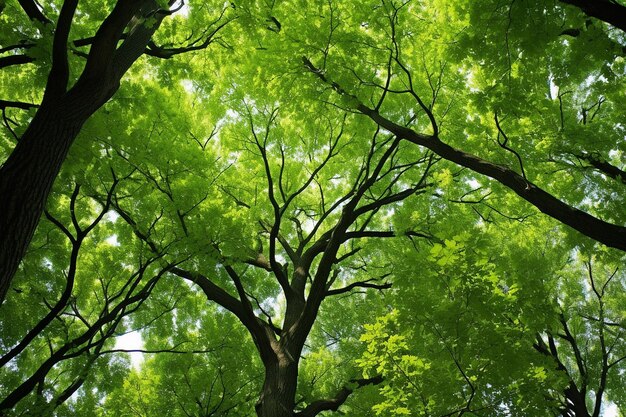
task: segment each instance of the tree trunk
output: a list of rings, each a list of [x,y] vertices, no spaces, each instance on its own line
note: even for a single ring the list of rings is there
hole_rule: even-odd
[[[52,185],[71,146],[85,121],[97,110],[112,97],[119,87],[121,78],[145,50],[152,36],[167,13],[154,13],[160,8],[155,0],[117,1],[112,11],[102,23],[93,39],[87,61],[82,73],[72,88],[68,90],[69,70],[67,59],[67,43],[73,15],[78,1],[64,2],[57,26],[53,46],[52,65],[42,103],[35,116],[14,150],[0,169],[0,304],[4,301],[12,279],[34,233]],[[153,20],[152,25],[133,24],[135,18]],[[129,30],[123,42],[118,46],[129,23]]]
[[[568,387],[565,391],[565,399],[567,404],[563,413],[563,417],[590,417],[589,413],[586,406],[586,397],[585,393],[581,393],[573,382]]]
[[[73,142],[86,119],[68,118],[59,102],[54,102],[40,108],[14,150],[0,169],[0,304],[4,299],[9,289],[11,281],[34,233],[52,185]]]
[[[258,417],[294,417],[295,396],[297,385],[299,355],[294,357],[287,353],[279,346],[276,356],[268,360],[264,360],[265,370],[265,378],[260,397],[255,407],[256,411]]]

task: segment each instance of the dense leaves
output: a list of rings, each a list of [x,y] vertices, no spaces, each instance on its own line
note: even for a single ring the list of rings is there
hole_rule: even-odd
[[[6,294],[0,320],[0,416],[211,416],[310,417],[338,412],[356,416],[614,416],[625,407],[626,345],[624,251],[626,247],[624,107],[626,103],[622,2],[552,1],[303,1],[178,2],[150,1],[51,2],[41,6],[30,0],[0,2],[0,107],[2,111],[0,191],[0,233],[7,240],[0,258]]]

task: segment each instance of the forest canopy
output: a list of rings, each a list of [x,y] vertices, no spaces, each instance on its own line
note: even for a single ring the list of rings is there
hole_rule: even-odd
[[[59,1],[0,0],[0,416],[286,417],[349,416],[513,416],[612,417],[626,415],[626,125],[626,3],[621,0],[356,0],[239,0],[234,2],[142,0]]]

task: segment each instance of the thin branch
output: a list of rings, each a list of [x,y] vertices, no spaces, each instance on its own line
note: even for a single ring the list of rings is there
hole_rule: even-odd
[[[494,118],[495,122],[498,132],[498,136],[497,141],[499,146],[515,155],[518,160],[520,167],[521,173],[523,178],[526,179],[526,176],[524,168],[522,159],[519,153],[507,145],[509,138],[502,129],[499,122],[497,110],[494,114]],[[504,139],[500,142],[500,136]]]
[[[376,278],[372,278],[364,281],[360,281],[352,283],[345,287],[337,289],[328,290],[326,293],[327,296],[331,296],[348,293],[349,292],[356,288],[370,288],[375,289],[380,291],[391,288],[392,284],[388,282],[381,284],[374,283],[377,281],[379,281],[391,275],[392,274],[388,273],[380,277]]]
[[[23,102],[15,101],[0,100],[0,109],[5,109],[9,107],[22,109],[24,110],[28,110],[33,108],[37,108],[40,106],[37,104]]]

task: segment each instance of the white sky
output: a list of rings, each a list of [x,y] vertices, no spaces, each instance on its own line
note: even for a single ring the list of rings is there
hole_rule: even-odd
[[[144,344],[140,333],[135,331],[116,338],[116,343],[114,349],[123,349],[127,350],[142,349],[144,348]],[[139,369],[144,360],[143,353],[133,352],[129,353],[131,361],[131,364],[134,369]]]

